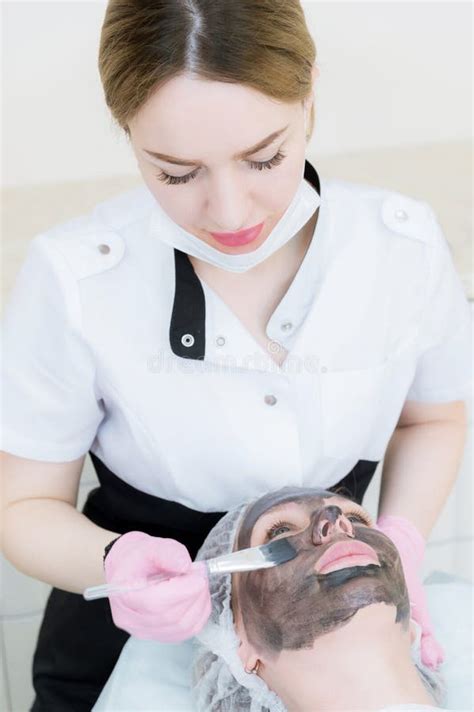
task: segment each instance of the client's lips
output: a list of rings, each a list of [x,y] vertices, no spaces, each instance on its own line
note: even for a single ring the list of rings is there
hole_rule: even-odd
[[[315,570],[319,573],[326,573],[351,566],[365,566],[371,564],[375,564],[380,566],[380,562],[374,549],[366,543],[359,541],[352,540],[338,542],[329,547],[317,561],[315,565]]]

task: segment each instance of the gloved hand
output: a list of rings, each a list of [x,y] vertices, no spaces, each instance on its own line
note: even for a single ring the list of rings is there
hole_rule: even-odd
[[[421,658],[424,664],[433,669],[437,669],[444,659],[444,650],[434,637],[434,631],[431,623],[426,594],[419,573],[419,569],[422,563],[426,546],[424,538],[414,524],[404,517],[398,517],[386,514],[378,518],[374,527],[390,538],[397,548],[401,561],[411,607],[411,616],[421,627]]]
[[[421,658],[424,664],[433,669],[437,668],[444,660],[444,650],[435,639],[427,604],[427,599],[419,573],[425,550],[425,540],[414,524],[406,518],[392,515],[381,515],[374,527],[390,538],[397,548],[400,556],[411,606],[411,616],[422,628],[421,643]]]
[[[111,595],[109,601],[113,620],[116,626],[141,639],[151,639],[163,642],[179,642],[192,637],[205,626],[211,611],[211,602],[206,568],[190,569],[192,561],[188,551],[184,545],[174,539],[155,537],[139,531],[131,531],[115,539],[104,560],[105,577],[108,584],[115,584],[142,579],[153,574],[170,572],[186,574],[166,581],[160,582],[143,589]]]

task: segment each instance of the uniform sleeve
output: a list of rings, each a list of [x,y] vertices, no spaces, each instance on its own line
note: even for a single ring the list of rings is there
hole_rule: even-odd
[[[60,253],[46,234],[40,234],[32,240],[5,307],[3,320],[2,373],[1,379],[2,405],[1,449],[20,457],[57,462],[74,460],[88,451],[104,414],[102,402],[96,396],[94,385],[95,367],[91,351],[81,333],[80,305],[76,278],[63,261]]]
[[[430,227],[432,240],[431,244],[430,267],[422,319],[420,326],[420,346],[414,379],[407,395],[407,399],[425,402],[444,402],[469,399],[472,395],[472,340],[471,309],[461,280],[454,265],[450,248],[433,210],[429,208]]]

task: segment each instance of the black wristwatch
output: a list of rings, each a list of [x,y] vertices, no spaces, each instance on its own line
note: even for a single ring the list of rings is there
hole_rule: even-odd
[[[105,559],[113,545],[117,540],[123,536],[123,534],[117,537],[109,543],[108,543],[104,549],[103,562],[104,567],[105,565]]]

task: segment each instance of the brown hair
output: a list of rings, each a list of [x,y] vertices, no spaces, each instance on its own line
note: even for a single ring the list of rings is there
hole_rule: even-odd
[[[175,76],[186,73],[208,80],[243,84],[283,103],[303,102],[312,92],[312,69],[316,56],[315,44],[308,30],[300,0],[109,0],[101,32],[98,65],[106,103],[116,124],[130,137],[128,123],[140,108],[159,87]],[[314,102],[308,120],[307,139],[311,136],[314,124]]]

